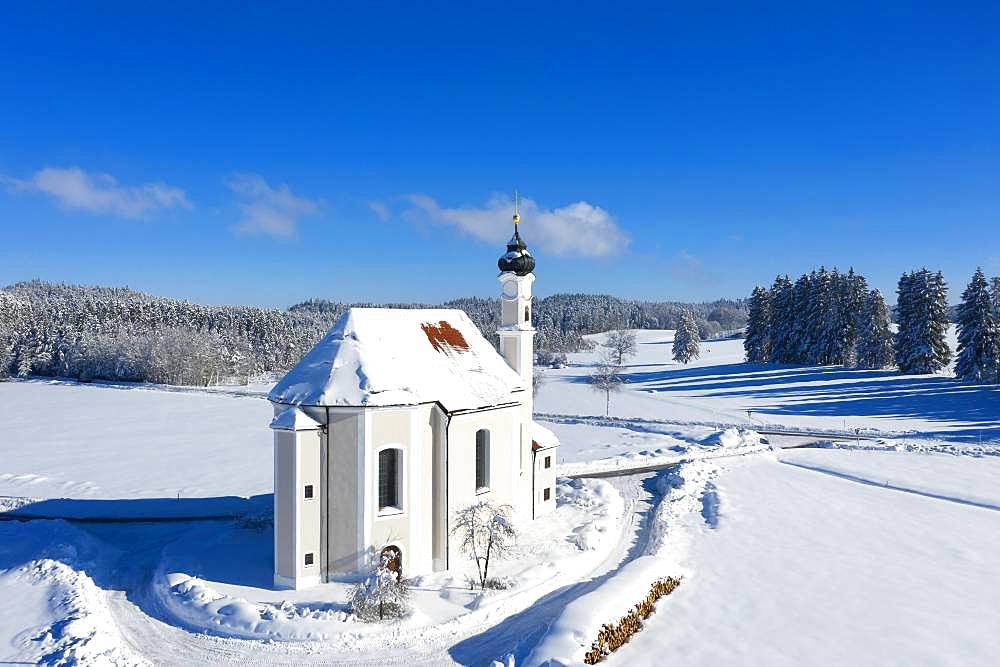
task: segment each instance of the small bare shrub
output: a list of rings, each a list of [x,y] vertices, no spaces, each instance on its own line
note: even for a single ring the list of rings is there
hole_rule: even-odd
[[[485,588],[495,590],[503,591],[512,589],[516,586],[516,582],[509,577],[491,577],[486,582]]]
[[[460,540],[460,550],[472,559],[477,567],[480,588],[485,589],[489,580],[488,572],[491,562],[496,559],[501,559],[509,555],[514,546],[518,534],[512,522],[513,508],[509,505],[495,505],[486,501],[476,503],[457,512],[454,519],[452,531]]]

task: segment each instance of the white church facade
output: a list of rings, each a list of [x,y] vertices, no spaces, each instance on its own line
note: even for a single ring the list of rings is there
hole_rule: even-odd
[[[450,523],[455,512],[480,501],[511,505],[519,521],[541,517],[555,507],[555,466],[558,441],[552,433],[532,420],[533,342],[531,295],[535,262],[518,232],[519,216],[514,214],[514,234],[499,262],[502,297],[499,353],[462,310],[351,308],[325,336],[272,390],[274,447],[274,584],[280,588],[303,588],[327,581],[331,576],[366,568],[373,553],[390,553],[393,565],[407,576],[448,569],[460,556]]]

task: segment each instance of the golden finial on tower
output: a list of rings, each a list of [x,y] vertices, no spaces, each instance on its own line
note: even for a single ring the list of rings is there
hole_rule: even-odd
[[[519,215],[519,195],[517,190],[515,187],[514,193],[514,197],[515,211],[513,217],[513,221],[515,225],[518,225],[520,220]]]

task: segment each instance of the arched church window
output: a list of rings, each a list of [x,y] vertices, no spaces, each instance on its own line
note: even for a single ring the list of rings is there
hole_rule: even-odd
[[[530,322],[530,314],[529,307],[525,305],[524,312],[524,322],[526,323]]]
[[[379,511],[402,509],[402,486],[401,482],[402,466],[402,450],[394,448],[380,450],[378,457],[378,493]]]
[[[490,432],[485,429],[481,429],[476,432],[475,469],[475,483],[477,492],[484,492],[489,490],[490,480]]]

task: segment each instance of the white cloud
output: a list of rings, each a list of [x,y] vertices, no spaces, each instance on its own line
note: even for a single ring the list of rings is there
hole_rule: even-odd
[[[537,247],[557,255],[606,256],[619,252],[627,246],[629,239],[606,210],[582,200],[556,209],[543,209],[532,200],[522,198],[520,203],[522,234],[530,247]],[[483,207],[443,208],[434,199],[426,195],[411,195],[404,198],[412,207],[405,215],[423,217],[434,223],[451,225],[480,240],[496,243],[507,239],[511,233],[512,197],[494,195]]]
[[[391,216],[389,208],[385,203],[377,201],[369,202],[369,207],[375,214],[378,218],[384,222],[389,220]]]
[[[685,250],[681,250],[675,256],[670,266],[670,270],[673,276],[678,278],[695,279],[699,279],[704,277],[704,263],[701,258],[692,254]]]
[[[316,213],[319,209],[318,203],[308,199],[294,195],[287,185],[283,184],[273,189],[262,177],[251,174],[237,174],[228,179],[227,186],[244,200],[240,206],[244,218],[232,228],[239,234],[263,234],[280,237],[294,237],[297,233],[298,220],[302,217]]]
[[[100,173],[88,173],[78,167],[64,168],[47,167],[36,172],[31,178],[25,180],[4,178],[12,190],[43,193],[55,199],[64,207],[96,213],[106,213],[128,218],[139,218],[158,210],[191,206],[183,190],[160,182],[147,183],[137,186],[122,186],[112,175]]]

